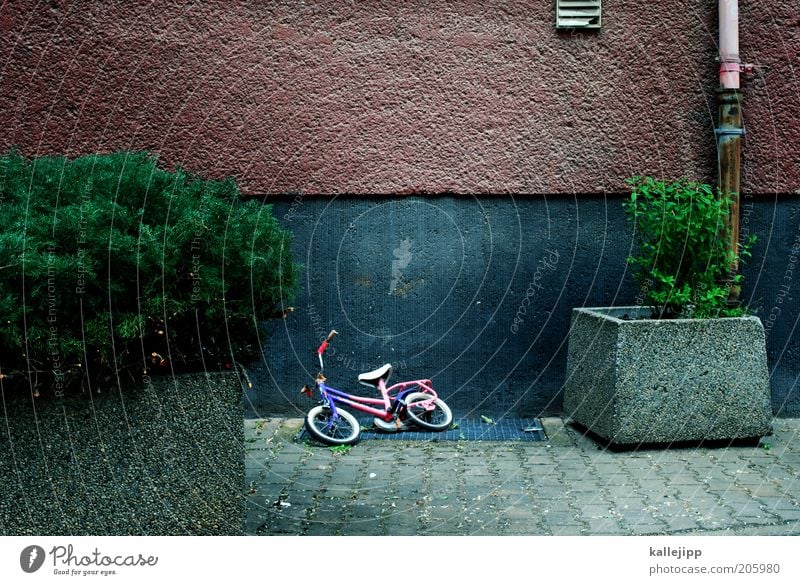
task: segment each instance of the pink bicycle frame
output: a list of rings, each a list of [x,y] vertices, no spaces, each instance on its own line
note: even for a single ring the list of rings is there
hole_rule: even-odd
[[[430,399],[415,403],[415,406],[421,406],[428,410],[433,410],[437,395],[432,386],[431,380],[425,379],[397,383],[387,388],[383,379],[379,379],[378,386],[382,398],[372,398],[350,394],[326,385],[324,376],[320,373],[317,378],[316,385],[322,397],[329,404],[335,419],[337,415],[336,403],[338,403],[372,415],[388,422],[392,420],[400,407],[404,404],[406,395],[416,392],[421,392],[430,395]],[[317,349],[321,370],[325,368],[322,357],[337,332],[333,329]],[[303,391],[310,395],[310,389],[304,387]],[[369,405],[384,407],[379,409]]]
[[[430,395],[430,400],[417,403],[415,404],[431,411],[434,407],[433,403],[437,397],[430,380],[417,380],[397,383],[387,388],[383,380],[379,380],[379,388],[382,398],[373,398],[353,395],[328,386],[321,380],[317,385],[323,399],[327,401],[334,413],[336,412],[336,404],[346,405],[352,408],[372,415],[386,421],[391,421],[400,405],[404,403],[405,396],[414,392],[422,392]],[[382,405],[382,409],[375,408],[369,405]]]

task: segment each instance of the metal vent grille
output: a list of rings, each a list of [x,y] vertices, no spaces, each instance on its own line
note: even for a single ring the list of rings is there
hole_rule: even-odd
[[[556,28],[601,28],[601,0],[556,0]]]

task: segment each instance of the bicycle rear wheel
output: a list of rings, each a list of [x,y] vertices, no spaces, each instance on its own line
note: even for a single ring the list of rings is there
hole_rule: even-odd
[[[336,417],[328,405],[320,405],[311,409],[306,415],[305,422],[306,430],[316,439],[328,445],[351,445],[357,442],[360,434],[360,425],[355,417],[342,409],[337,409]]]
[[[423,392],[416,392],[409,394],[406,398],[406,411],[410,420],[420,427],[432,431],[443,431],[451,426],[453,418],[452,412],[445,402],[439,398],[433,399],[431,395]],[[428,405],[434,407],[429,410]]]

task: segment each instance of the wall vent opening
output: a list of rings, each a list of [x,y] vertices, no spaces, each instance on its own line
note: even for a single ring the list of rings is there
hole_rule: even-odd
[[[556,28],[567,29],[572,29],[601,28],[601,0],[556,0]]]

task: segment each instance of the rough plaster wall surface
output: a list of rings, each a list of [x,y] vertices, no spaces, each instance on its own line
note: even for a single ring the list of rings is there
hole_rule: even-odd
[[[639,0],[605,0],[603,30],[581,34],[555,31],[553,1],[528,0],[399,2],[392,0],[299,2],[295,1],[115,2],[95,0],[37,2],[27,0],[0,5],[0,147],[16,145],[27,155],[57,152],[71,154],[122,149],[148,149],[159,153],[166,164],[178,164],[210,176],[234,175],[250,194],[290,192],[359,193],[467,192],[600,193],[622,191],[626,177],[639,173],[713,180],[714,162],[716,0],[668,0],[643,7]],[[790,193],[800,190],[798,92],[799,19],[795,0],[742,3],[742,55],[763,67],[746,88],[745,190],[758,193]]]

